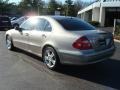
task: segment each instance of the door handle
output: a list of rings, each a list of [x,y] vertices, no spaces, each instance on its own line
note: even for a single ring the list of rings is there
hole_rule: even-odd
[[[29,36],[29,34],[27,33],[24,34],[27,36]]]
[[[44,38],[46,38],[46,35],[44,34],[41,36]]]

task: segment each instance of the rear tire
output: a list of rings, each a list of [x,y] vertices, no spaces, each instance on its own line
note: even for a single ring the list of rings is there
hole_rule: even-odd
[[[12,39],[9,35],[7,36],[6,37],[6,45],[8,50],[14,50],[14,46],[12,40]]]
[[[59,58],[55,50],[53,49],[55,48],[50,47],[46,47],[43,51],[43,60],[45,64],[49,69],[54,70],[58,69],[58,68],[60,65]]]

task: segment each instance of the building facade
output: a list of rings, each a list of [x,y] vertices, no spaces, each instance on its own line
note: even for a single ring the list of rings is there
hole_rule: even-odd
[[[88,6],[84,8],[78,12],[78,16],[82,19],[89,22],[91,21],[95,21],[99,22],[101,26],[103,26],[110,27],[114,25],[114,19],[120,19],[120,0],[97,0],[97,1]]]

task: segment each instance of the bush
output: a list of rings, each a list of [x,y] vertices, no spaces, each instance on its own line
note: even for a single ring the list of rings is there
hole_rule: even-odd
[[[120,35],[120,25],[116,25],[115,34],[116,35]]]
[[[88,23],[90,23],[90,24],[96,27],[97,27],[101,24],[97,21],[92,21]]]
[[[120,35],[114,35],[114,38],[118,40],[120,40]]]

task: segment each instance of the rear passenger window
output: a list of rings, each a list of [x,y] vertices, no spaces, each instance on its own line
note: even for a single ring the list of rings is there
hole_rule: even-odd
[[[46,20],[44,19],[38,19],[37,17],[38,22],[37,20],[36,29],[42,31],[43,31],[45,27]]]
[[[52,29],[52,28],[49,22],[47,20],[46,23],[44,31],[51,31]]]
[[[37,18],[37,20],[36,29],[42,31],[51,31],[52,29],[52,28],[49,22],[45,19],[41,18]]]

